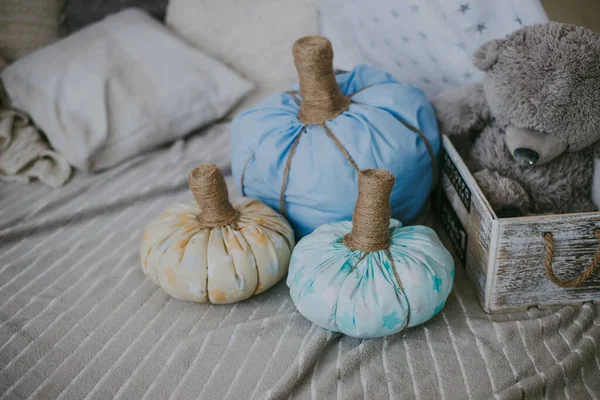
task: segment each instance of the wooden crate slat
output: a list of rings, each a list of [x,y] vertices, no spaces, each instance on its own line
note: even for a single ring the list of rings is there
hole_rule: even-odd
[[[449,139],[443,136],[444,152],[442,166],[440,217],[460,258],[465,264],[467,275],[475,284],[476,292],[485,311],[493,313],[527,309],[532,306],[547,307],[564,304],[580,304],[587,301],[600,302],[600,271],[593,276],[579,288],[565,288],[557,286],[546,277],[545,266],[546,251],[544,233],[549,232],[553,234],[555,251],[553,264],[555,272],[561,279],[575,279],[588,267],[600,244],[593,233],[595,228],[600,228],[600,212],[583,214],[547,215],[505,219],[498,219],[466,166]]]
[[[456,231],[465,230],[466,252],[463,258],[467,274],[476,285],[476,291],[481,304],[485,306],[485,296],[488,271],[490,239],[492,232],[493,213],[484,197],[466,166],[448,139],[444,137],[445,152],[442,179],[442,190],[447,200],[441,199],[442,222],[448,218],[444,214],[452,214],[444,209],[444,200],[452,207],[461,226],[445,226],[448,236],[456,236]],[[455,248],[456,252],[460,254],[463,250]]]
[[[547,231],[553,233],[554,251],[553,265],[555,274],[562,279],[571,280],[577,278],[590,264],[600,244],[592,231],[596,228],[600,228],[600,213],[588,213],[529,217],[499,220],[499,230],[493,290],[490,294],[490,306],[491,310],[507,308],[511,309],[542,305],[571,304],[600,299],[600,272],[596,273],[580,287],[566,288],[557,286],[546,276],[545,265],[546,249],[544,235]]]

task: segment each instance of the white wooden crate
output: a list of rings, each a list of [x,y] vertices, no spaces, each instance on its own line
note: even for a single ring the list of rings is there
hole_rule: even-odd
[[[600,226],[600,213],[552,215],[512,218],[497,218],[485,197],[449,139],[443,136],[441,195],[438,201],[439,218],[460,261],[466,269],[467,274],[474,283],[478,297],[485,311],[490,313],[521,310],[534,306],[544,307],[562,304],[578,304],[588,301],[600,301],[600,274],[598,270],[579,287],[560,287],[547,277],[545,266],[546,252],[545,233],[550,232],[553,237],[554,250],[553,267],[555,275],[564,280],[575,279],[588,268],[600,244],[593,231]]]

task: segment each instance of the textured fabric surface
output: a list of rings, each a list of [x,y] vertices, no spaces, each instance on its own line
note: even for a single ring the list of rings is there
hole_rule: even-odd
[[[284,218],[262,202],[254,199],[236,198],[230,202],[240,215],[235,223],[209,229],[200,229],[197,218],[203,208],[195,201],[173,205],[144,229],[140,253],[143,271],[158,285],[175,298],[205,303],[225,304],[240,301],[269,289],[286,275],[294,242],[292,229]]]
[[[107,172],[87,177],[77,174],[71,183],[58,191],[39,185],[0,185],[0,396],[7,399],[32,397],[48,399],[110,398],[125,399],[262,399],[266,398],[337,399],[478,399],[491,398],[495,391],[500,399],[547,398],[591,399],[600,395],[600,306],[588,305],[489,317],[483,313],[461,266],[457,264],[455,286],[443,310],[426,324],[384,339],[360,340],[330,333],[309,323],[295,310],[284,281],[262,294],[235,305],[205,305],[175,300],[153,284],[140,269],[139,248],[143,226],[171,204],[192,200],[187,185],[187,173],[200,162],[216,162],[226,173],[228,148],[226,126],[218,126],[215,130],[160,151],[136,158]]]
[[[160,21],[164,20],[168,0],[65,0],[65,20],[67,32],[72,33],[88,25],[98,21],[111,14],[116,13],[125,9],[134,7],[144,10]]]
[[[166,23],[187,41],[204,52],[234,69],[256,85],[256,90],[237,107],[232,114],[237,114],[242,110],[253,105],[261,99],[275,91],[284,90],[297,79],[292,56],[292,47],[297,38],[317,33],[317,8],[314,0],[253,0],[249,1],[231,0],[170,0],[167,12]]]
[[[71,174],[71,168],[66,160],[60,155],[52,150],[27,115],[18,111],[0,108],[0,180],[12,182],[28,183],[34,178],[52,187],[60,187],[68,180]]]
[[[452,289],[454,274],[454,262],[451,255],[444,247],[433,230],[424,226],[413,226],[403,227],[397,220],[390,220],[391,244],[389,250],[374,251],[366,255],[360,250],[352,251],[343,243],[344,237],[353,230],[353,224],[347,221],[323,225],[298,243],[292,257],[287,281],[292,299],[300,312],[311,321],[329,330],[360,338],[380,337],[397,333],[406,328],[421,324],[438,314]]]
[[[63,31],[63,0],[1,0],[0,5],[0,55],[7,62],[11,62],[37,49],[58,39]]]
[[[270,96],[255,107],[237,116],[232,123],[232,170],[239,186],[243,175],[244,195],[255,198],[280,211],[280,197],[285,168],[293,143],[299,140],[291,161],[285,193],[286,212],[297,237],[303,237],[322,224],[351,219],[357,196],[357,173],[348,159],[322,125],[305,125],[297,118],[300,106],[294,96],[282,92]],[[433,109],[421,90],[402,84],[383,71],[366,65],[359,65],[350,72],[336,74],[341,93],[354,101],[346,111],[325,124],[360,169],[381,168],[389,171],[397,179],[392,194],[392,217],[404,223],[411,223],[418,216],[428,199],[434,178],[432,158],[424,139],[400,121],[405,122],[420,130],[431,146],[433,156],[437,159],[441,144]]]
[[[483,74],[471,64],[471,55],[479,46],[490,39],[500,38],[524,25],[546,22],[547,18],[539,0],[508,0],[504,1],[490,0],[372,0],[368,1],[360,0],[349,2],[345,0],[317,0],[321,13],[320,30],[323,35],[330,37],[336,53],[336,67],[347,69],[358,63],[365,63],[379,67],[391,73],[398,79],[408,84],[422,88],[428,96],[432,96],[449,87],[458,87],[480,80]]]
[[[26,111],[46,135],[52,147],[64,156],[76,168],[88,171],[98,171],[115,165],[135,155],[176,139],[199,127],[223,117],[253,86],[224,65],[188,45],[169,30],[140,10],[130,9],[121,12],[33,53],[4,69],[0,75],[14,107]]]

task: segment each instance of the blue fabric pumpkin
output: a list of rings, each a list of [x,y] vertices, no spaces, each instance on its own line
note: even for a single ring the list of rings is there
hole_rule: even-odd
[[[407,327],[419,325],[436,315],[442,308],[452,289],[454,274],[454,262],[452,256],[443,246],[433,230],[423,226],[403,227],[398,221],[389,219],[389,194],[393,177],[384,170],[362,171],[359,177],[359,201],[355,209],[353,222],[348,221],[323,225],[299,242],[292,254],[287,281],[292,299],[301,314],[314,323],[332,331],[338,331],[350,336],[361,338],[371,338],[394,334]],[[384,213],[373,211],[387,208]]]
[[[231,126],[232,166],[233,174],[243,194],[260,200],[284,214],[291,223],[298,237],[303,237],[322,224],[350,219],[357,194],[356,183],[359,169],[382,168],[390,171],[398,180],[392,194],[392,212],[394,217],[407,224],[415,219],[425,205],[436,177],[436,167],[440,146],[440,141],[436,121],[432,107],[421,90],[400,83],[389,74],[369,66],[361,65],[348,72],[334,73],[332,67],[333,53],[329,41],[321,36],[310,36],[297,41],[294,47],[294,57],[300,80],[299,91],[276,93],[235,118]]]

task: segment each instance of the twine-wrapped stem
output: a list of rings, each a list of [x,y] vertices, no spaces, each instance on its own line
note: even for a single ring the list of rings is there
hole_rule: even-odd
[[[200,207],[200,213],[196,216],[201,228],[209,228],[220,227],[234,223],[238,218],[238,213],[229,201],[227,186],[223,175],[215,164],[205,164],[194,168],[189,175],[188,180],[188,184],[193,194],[196,201]]]
[[[298,39],[293,46],[293,55],[299,78],[299,90],[302,100],[302,104],[298,116],[300,121],[305,124],[322,124],[348,109],[350,102],[349,98],[342,95],[335,77],[333,66],[333,50],[331,44],[327,38],[317,35],[313,35]]]
[[[390,196],[395,180],[390,172],[380,169],[367,169],[359,172],[358,181],[358,199],[353,214],[352,231],[344,237],[344,242],[349,249],[369,252],[388,249],[391,243],[389,227],[391,215]]]

